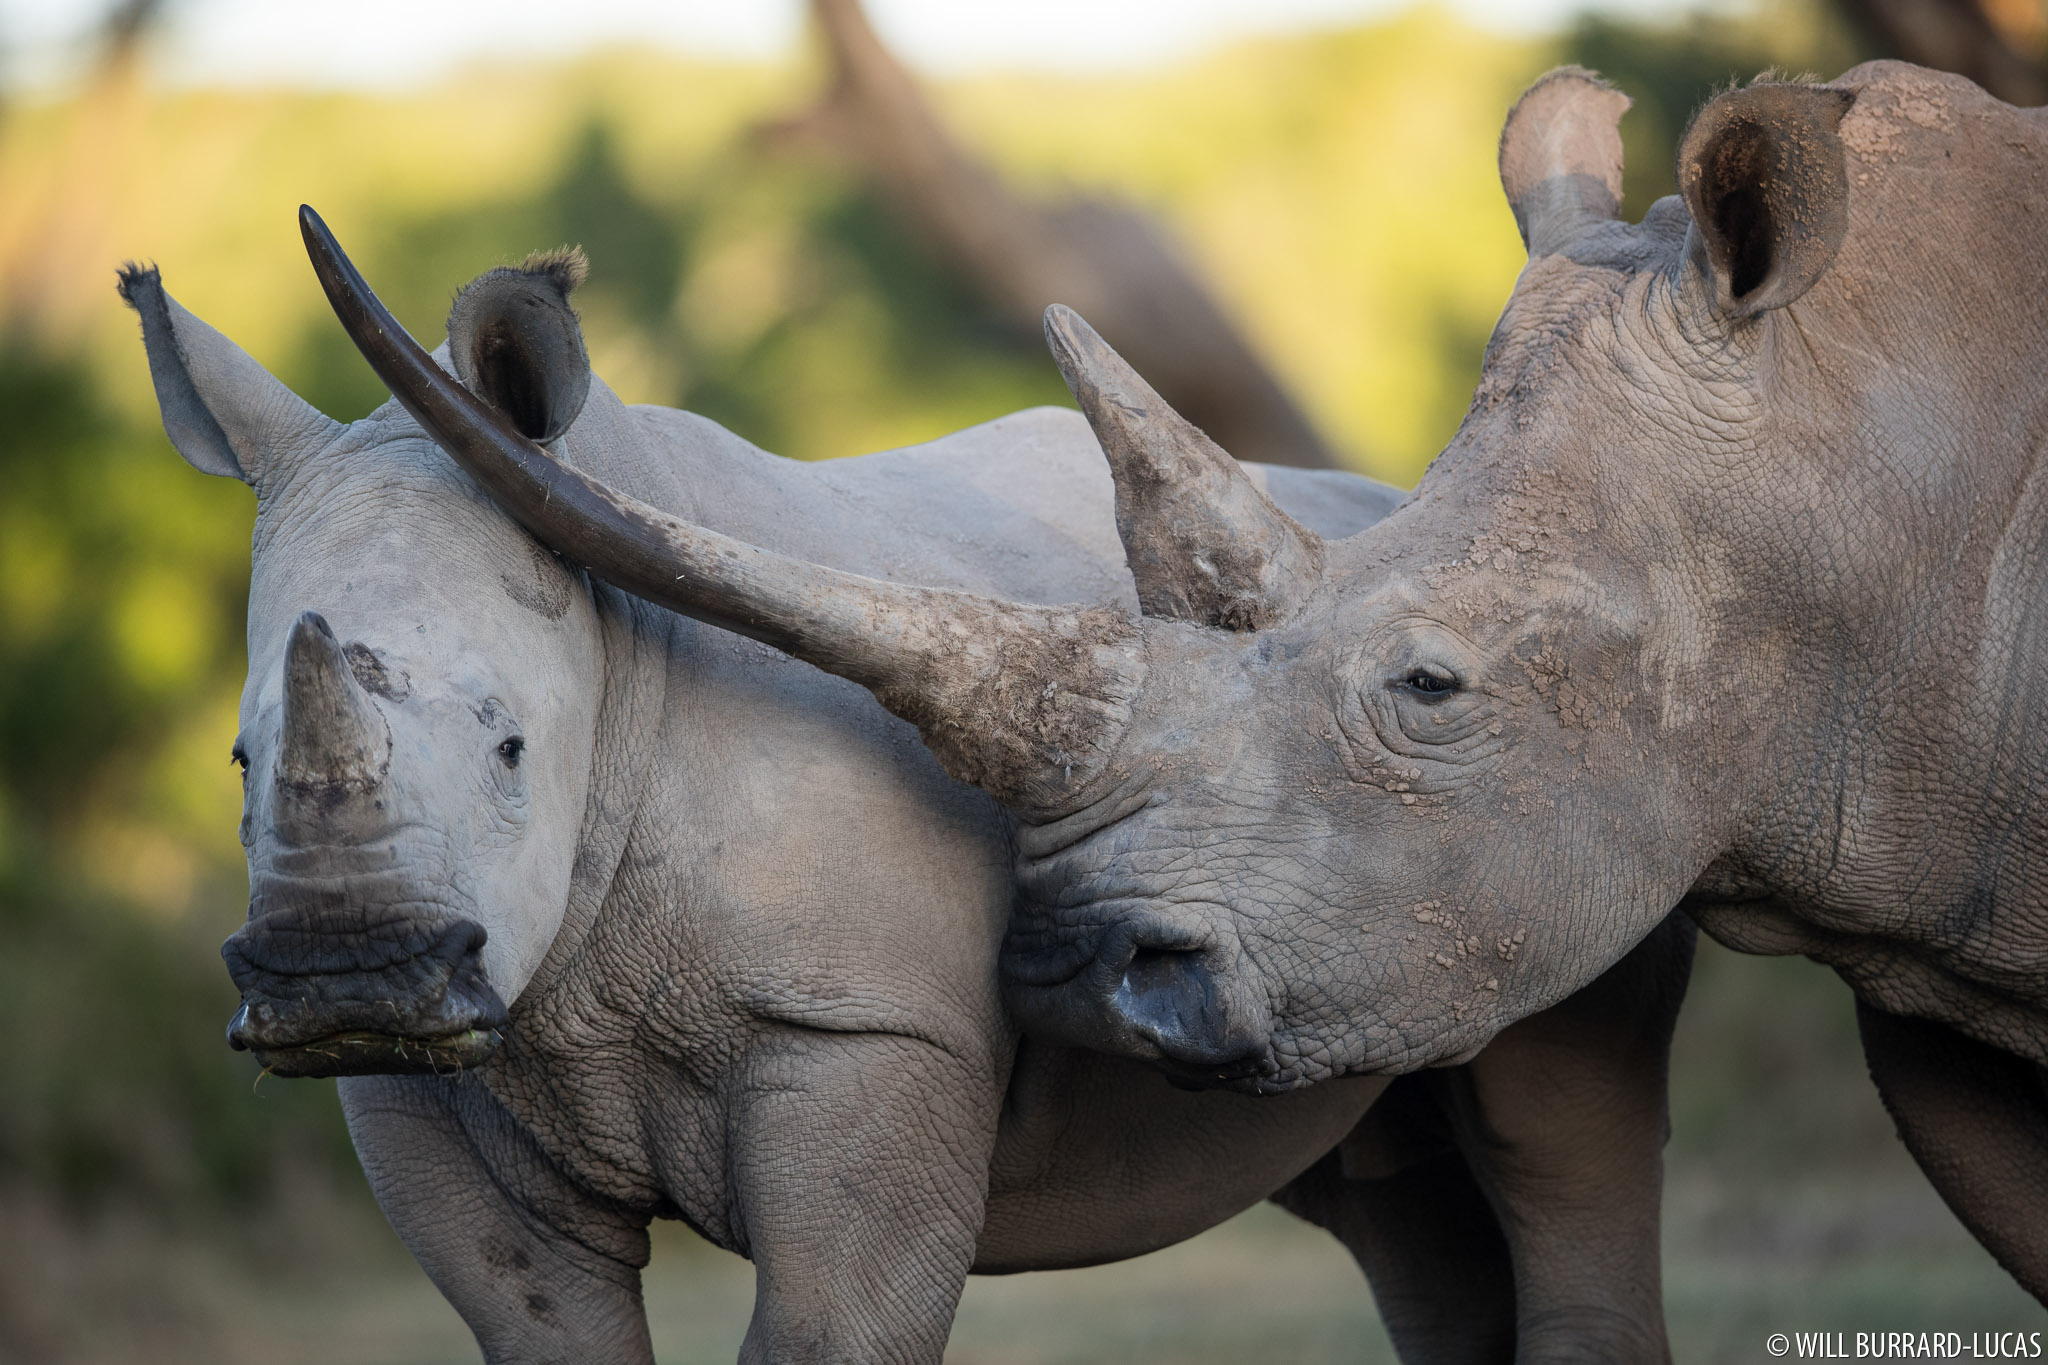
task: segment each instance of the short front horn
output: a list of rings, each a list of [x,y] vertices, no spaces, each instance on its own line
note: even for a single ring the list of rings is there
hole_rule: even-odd
[[[288,639],[284,660],[282,729],[277,776],[288,788],[363,791],[381,783],[388,769],[391,741],[388,725],[378,708],[355,680],[345,654],[324,617],[309,610],[297,617]]]
[[[1059,809],[1063,795],[1098,772],[1125,726],[1145,671],[1136,624],[1115,607],[1019,605],[965,593],[881,581],[792,559],[677,519],[562,464],[440,368],[377,300],[316,213],[301,207],[302,232],[316,272],[343,326],[378,376],[441,448],[536,538],[616,586],[686,615],[755,639],[868,688],[886,708],[915,725],[947,771],[1027,813]]]

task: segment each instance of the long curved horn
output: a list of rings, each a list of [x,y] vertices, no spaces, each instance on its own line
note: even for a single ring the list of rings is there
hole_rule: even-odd
[[[366,790],[381,783],[388,769],[392,738],[386,720],[355,680],[343,650],[324,617],[309,610],[298,617],[288,638],[284,660],[282,725],[277,775],[290,788],[325,792]]]
[[[1242,631],[1262,628],[1288,616],[1317,585],[1323,561],[1321,541],[1275,506],[1228,453],[1171,407],[1074,310],[1055,303],[1043,315],[1048,347],[1107,456],[1115,482],[1118,527],[1144,614]]]
[[[1591,225],[1618,218],[1623,192],[1623,150],[1618,123],[1632,103],[1628,96],[1589,70],[1570,65],[1550,71],[1527,89],[1510,112],[1503,130],[1498,156],[1503,187],[1531,257],[1562,252]]]
[[[316,272],[343,326],[380,378],[433,439],[535,537],[620,588],[702,621],[753,638],[868,688],[886,708],[917,726],[946,771],[1027,812],[1057,808],[1061,794],[1098,771],[1125,726],[1144,671],[1135,623],[1117,608],[1012,604],[971,594],[886,582],[790,559],[682,521],[566,468],[439,368],[379,302],[313,209],[301,206],[302,233]]]

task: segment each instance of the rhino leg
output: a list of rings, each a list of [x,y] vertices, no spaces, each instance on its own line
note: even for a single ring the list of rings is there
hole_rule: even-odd
[[[1668,1133],[1667,1086],[1670,1040],[1689,977],[1696,934],[1690,917],[1675,913],[1624,959],[1578,994],[1505,1030],[1468,1064],[1436,1074],[1458,1143],[1501,1222],[1514,1267],[1518,1362],[1668,1361],[1661,1291],[1660,1228],[1663,1146]]]
[[[640,1273],[649,1256],[645,1217],[595,1201],[563,1179],[470,1074],[457,1078],[374,1076],[347,1078],[338,1083],[350,1134],[379,1205],[428,1275],[473,1331],[489,1365],[580,1359],[650,1363],[654,1360],[641,1298]]]
[[[1365,1271],[1401,1359],[1430,1362],[1653,1361],[1669,1359],[1661,1306],[1659,1215],[1669,1042],[1690,971],[1695,931],[1688,917],[1675,914],[1631,954],[1581,993],[1506,1030],[1469,1064],[1402,1077],[1337,1149],[1277,1195],[1275,1201],[1337,1235]]]
[[[1903,1142],[1955,1215],[2029,1293],[2048,1304],[2048,1073],[2035,1063],[1970,1038],[1940,1023],[1878,1011],[1858,1001],[1857,1016],[1868,1067]]]
[[[1401,1360],[1436,1365],[1503,1365],[1514,1358],[1516,1331],[1513,1271],[1507,1244],[1490,1204],[1454,1145],[1428,1074],[1397,1079],[1344,1143],[1272,1197],[1277,1204],[1331,1232],[1350,1251],[1366,1275],[1385,1326]]]
[[[729,1144],[737,1228],[756,1267],[756,1305],[741,1354],[742,1365],[853,1361],[938,1365],[979,1236],[1003,1081],[991,1059],[971,1064],[919,1039],[895,1034],[836,1033],[791,1029],[766,1036],[737,1067]]]

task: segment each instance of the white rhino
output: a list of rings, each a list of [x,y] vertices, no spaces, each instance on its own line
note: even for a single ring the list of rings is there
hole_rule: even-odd
[[[1678,149],[1678,187],[1634,225],[1620,220],[1623,95],[1583,70],[1560,70],[1531,88],[1507,121],[1501,177],[1531,257],[1493,335],[1471,412],[1407,504],[1357,536],[1325,546],[1191,432],[1075,317],[1049,318],[1053,347],[1116,468],[1119,516],[1143,610],[901,590],[762,559],[574,481],[539,455],[508,467],[490,442],[443,437],[542,539],[663,603],[751,620],[786,649],[866,684],[922,732],[948,770],[997,794],[1017,813],[1021,908],[1002,961],[1012,1007],[1028,1031],[1276,1089],[1454,1059],[1590,981],[1681,904],[1732,948],[1816,957],[1854,988],[1868,1065],[1908,1147],[1954,1210],[2025,1287],[2048,1303],[2048,832],[2039,815],[2048,786],[2048,566],[2048,110],[2012,108],[1957,77],[1881,61],[1825,83],[1765,81],[1715,97]],[[543,477],[560,511],[532,506],[521,484]],[[887,631],[853,628],[856,602]]]
[[[164,293],[154,271],[129,270],[122,291],[138,311],[167,432],[192,465],[249,482],[258,498],[241,732],[251,916],[223,950],[243,997],[229,1036],[281,1075],[339,1075],[352,1137],[382,1208],[495,1362],[650,1358],[638,1287],[651,1217],[676,1217],[757,1263],[758,1295],[744,1360],[938,1361],[964,1275],[1118,1259],[1183,1239],[1285,1186],[1288,1206],[1338,1232],[1368,1270],[1403,1351],[1435,1360],[1662,1358],[1656,1223],[1665,1055],[1691,942],[1677,927],[1599,986],[1360,1124],[1385,1079],[1361,1078],[1278,1099],[1185,1090],[1144,1064],[1020,1040],[1000,1001],[996,959],[1014,898],[1010,821],[991,799],[946,777],[910,729],[857,688],[757,643],[604,587],[535,544],[395,403],[348,427],[329,421]],[[1086,423],[1070,411],[1029,411],[914,449],[812,466],[778,459],[690,413],[625,406],[591,373],[568,297],[579,263],[557,256],[482,276],[454,304],[444,364],[408,353],[474,413],[658,507],[845,570],[1020,599],[1136,606],[1112,519],[1113,489]],[[1351,476],[1272,469],[1252,474],[1309,524],[1339,535],[1379,518],[1396,495]]]

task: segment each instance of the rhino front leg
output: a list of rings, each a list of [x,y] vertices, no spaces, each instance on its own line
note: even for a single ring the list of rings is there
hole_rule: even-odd
[[[1499,1222],[1462,1155],[1452,1144],[1428,1075],[1400,1077],[1338,1148],[1273,1196],[1275,1203],[1331,1232],[1351,1252],[1365,1274],[1399,1359],[1419,1365],[1506,1365],[1515,1355],[1516,1325],[1513,1267]]]
[[[1883,1012],[1858,1001],[1857,1018],[1870,1073],[1906,1147],[1956,1216],[2030,1294],[2048,1304],[2048,1074],[2037,1064],[1970,1038],[1941,1023]]]
[[[826,1362],[938,1365],[981,1227],[1003,1079],[990,1061],[976,1067],[924,1041],[901,1035],[836,1033],[791,1029],[762,1041],[739,1068],[729,1147],[739,1233],[758,1275],[755,1309],[741,1354],[742,1365],[809,1365]]]
[[[1684,914],[1673,914],[1631,953],[1580,993],[1505,1030],[1471,1063],[1436,1074],[1460,1146],[1501,1221],[1514,1266],[1518,1362],[1663,1361],[1670,1359],[1662,1308],[1660,1249],[1662,1151],[1668,1132],[1667,1082],[1670,1041],[1690,973],[1697,930]]]
[[[562,1179],[475,1079],[465,1077],[356,1077],[338,1083],[351,1137],[380,1207],[429,1276],[470,1327],[490,1365],[591,1360],[650,1364],[654,1360],[641,1298],[640,1273],[649,1257],[645,1218],[597,1202]]]

